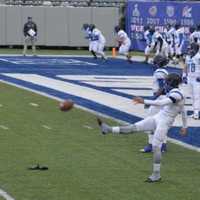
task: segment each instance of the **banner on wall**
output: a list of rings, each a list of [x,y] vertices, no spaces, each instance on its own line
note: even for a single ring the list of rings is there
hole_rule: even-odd
[[[200,2],[158,2],[138,1],[130,0],[127,2],[126,15],[126,29],[127,33],[131,39],[132,43],[131,49],[138,50],[144,50],[145,46],[144,35],[144,25],[153,25],[159,28],[161,32],[162,32],[166,24],[173,24],[180,23],[185,29],[186,35],[189,31],[189,27],[200,23]]]

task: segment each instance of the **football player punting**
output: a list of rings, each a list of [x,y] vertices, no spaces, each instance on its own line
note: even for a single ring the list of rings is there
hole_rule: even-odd
[[[141,104],[157,106],[162,106],[162,108],[157,114],[148,117],[134,124],[122,126],[111,126],[105,123],[98,119],[98,123],[100,127],[103,134],[113,133],[114,134],[126,134],[143,131],[154,131],[152,144],[153,148],[153,173],[147,178],[147,182],[156,182],[161,180],[160,170],[161,164],[161,159],[162,155],[161,150],[162,143],[163,143],[168,131],[173,124],[177,115],[182,112],[183,127],[181,129],[181,134],[185,135],[187,131],[187,119],[184,107],[185,100],[183,95],[179,88],[179,84],[181,83],[181,78],[177,73],[172,73],[167,76],[166,80],[166,90],[168,90],[167,96],[162,99],[150,100],[144,99],[140,97],[136,97],[133,99],[134,103]]]

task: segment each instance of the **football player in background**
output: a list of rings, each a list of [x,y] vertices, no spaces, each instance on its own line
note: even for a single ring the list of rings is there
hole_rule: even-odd
[[[27,48],[28,45],[31,44],[32,48],[33,55],[36,56],[36,48],[35,44],[37,39],[36,36],[37,38],[37,32],[38,32],[36,23],[32,21],[32,17],[29,16],[27,19],[28,20],[24,25],[23,31],[25,39],[24,40],[24,44],[23,55],[26,56]]]
[[[195,43],[199,44],[200,46],[200,25],[197,25],[196,29],[195,27],[190,27],[190,33],[189,40],[190,44]]]
[[[184,107],[185,98],[179,88],[179,85],[182,81],[179,75],[175,73],[170,73],[167,77],[165,81],[166,83],[165,87],[168,92],[165,98],[161,99],[151,100],[147,100],[140,97],[134,97],[133,102],[137,104],[141,104],[157,106],[162,106],[162,108],[157,114],[148,117],[136,123],[128,125],[122,126],[111,126],[105,123],[100,119],[98,119],[98,123],[101,129],[102,134],[106,134],[110,133],[117,134],[127,134],[136,132],[147,131],[152,131],[154,132],[152,144],[153,146],[153,173],[148,177],[147,182],[156,182],[161,180],[160,170],[161,164],[161,159],[162,155],[161,150],[162,143],[163,143],[168,131],[173,124],[177,115],[182,112],[183,127],[180,129],[181,134],[186,135],[187,129],[187,119]]]
[[[115,26],[115,29],[114,30],[116,34],[116,40],[118,44],[119,49],[118,50],[119,54],[124,55],[125,55],[129,63],[132,63],[131,56],[129,50],[130,52],[131,42],[131,41],[126,32],[119,27],[121,26]]]
[[[84,25],[83,23],[82,30],[83,30],[85,35],[85,40],[86,38],[89,42],[89,50],[92,54],[95,59],[97,59],[97,56],[95,52],[93,50],[92,52],[92,47],[91,34],[90,25],[86,23]]]
[[[152,42],[151,46],[153,46],[153,49],[157,51],[156,52],[155,55],[160,55],[164,56],[168,58],[168,45],[167,43],[159,31],[159,30],[160,29],[156,28],[154,33],[152,37]]]
[[[200,51],[199,53],[200,48],[198,44],[196,43],[192,43],[189,48],[188,50],[188,54],[185,59],[185,61],[186,62],[182,63],[183,67],[183,76],[182,78],[184,82],[188,84],[192,99],[193,105],[193,113],[192,117],[195,119],[199,119],[200,117]]]
[[[90,25],[91,37],[91,51],[94,55],[95,52],[95,54],[99,54],[103,60],[106,60],[107,59],[104,52],[104,48],[105,46],[106,40],[104,36],[100,30],[96,28],[97,27],[93,24]]]
[[[173,59],[175,52],[175,48],[174,37],[175,29],[172,25],[168,24],[167,24],[164,30],[164,38],[165,40],[168,44],[168,55],[169,59]]]
[[[183,54],[183,47],[185,40],[184,28],[179,25],[181,24],[176,24],[175,27],[174,37],[175,47],[175,53],[177,60],[176,59],[175,64],[180,60]]]
[[[147,63],[148,63],[149,58],[150,54],[153,49],[152,42],[152,37],[155,31],[154,27],[146,26],[144,26],[144,38],[146,42],[146,45],[144,53],[145,54],[145,58],[144,62]]]
[[[165,57],[160,55],[156,55],[153,60],[153,64],[155,68],[155,70],[153,74],[153,85],[152,89],[153,93],[153,99],[161,100],[161,99],[165,98],[166,92],[164,87],[165,85],[165,80],[168,75],[168,71],[165,69],[164,68],[168,63],[168,59]],[[153,151],[152,143],[153,141],[153,132],[151,131],[148,132],[148,145],[146,145],[142,150],[141,148],[141,152],[148,153]],[[149,108],[148,115],[148,116],[152,116],[158,113],[162,107],[160,106],[151,105]],[[162,152],[165,152],[167,149],[166,142],[167,144],[167,134],[163,141],[161,149]]]

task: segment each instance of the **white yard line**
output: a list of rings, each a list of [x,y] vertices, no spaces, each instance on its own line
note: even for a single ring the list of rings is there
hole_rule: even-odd
[[[42,125],[43,128],[50,130],[53,129],[51,127],[46,125]]]
[[[4,190],[0,189],[0,196],[4,198],[6,200],[16,200],[6,192]]]
[[[39,105],[35,103],[30,102],[29,105],[33,106],[34,107],[38,107]]]
[[[83,125],[83,127],[91,130],[94,129],[94,128],[88,125]]]
[[[4,130],[8,130],[10,128],[6,127],[8,126],[0,125],[0,128]]]

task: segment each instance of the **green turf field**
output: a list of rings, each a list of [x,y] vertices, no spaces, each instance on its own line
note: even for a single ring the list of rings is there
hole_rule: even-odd
[[[0,155],[1,160],[0,169],[0,188],[7,192],[17,200],[160,200],[191,200],[198,199],[200,192],[200,164],[199,153],[185,149],[179,146],[169,144],[169,151],[164,155],[162,169],[162,175],[163,181],[159,183],[150,184],[143,182],[151,172],[151,154],[143,154],[137,151],[143,146],[146,137],[142,134],[138,134],[125,136],[101,135],[96,123],[96,119],[94,115],[75,108],[68,112],[61,112],[58,108],[58,102],[21,89],[1,83],[0,108]],[[48,166],[49,171],[32,171],[26,169],[28,167],[37,163]],[[29,104],[34,103],[39,105],[38,108]],[[116,123],[109,120],[105,120],[112,124]]]

